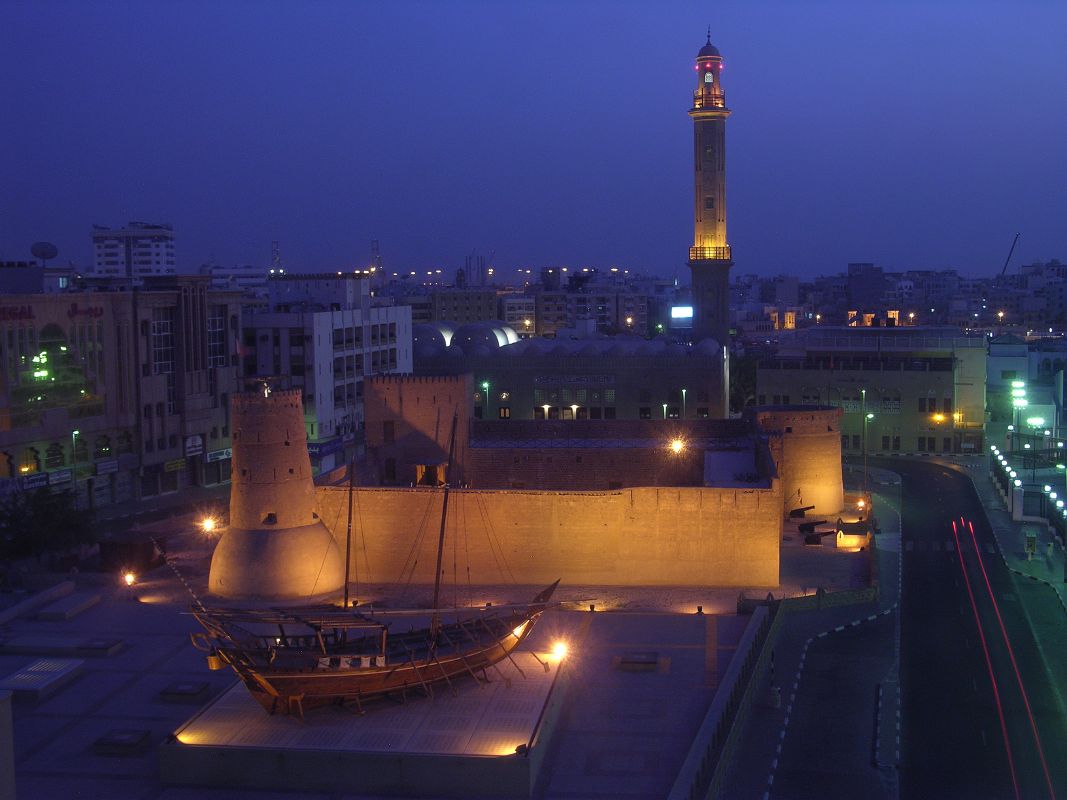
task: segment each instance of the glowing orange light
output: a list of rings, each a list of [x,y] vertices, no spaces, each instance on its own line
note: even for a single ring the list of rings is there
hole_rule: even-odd
[[[136,580],[136,575],[132,572],[128,571],[123,574],[123,580],[127,586],[132,586]]]
[[[568,647],[566,643],[562,641],[558,641],[553,645],[552,654],[557,661],[561,661],[568,655]]]
[[[670,451],[674,454],[679,454],[684,451],[686,446],[684,440],[680,438],[673,438],[668,445]]]
[[[211,517],[206,517],[200,521],[200,526],[203,532],[208,533],[216,529],[217,523],[215,519]]]

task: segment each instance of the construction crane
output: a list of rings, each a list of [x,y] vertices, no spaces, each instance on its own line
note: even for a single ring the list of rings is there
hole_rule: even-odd
[[[1019,239],[1020,235],[1019,233],[1016,233],[1012,243],[1007,257],[1001,270],[1000,277],[1004,276],[1009,263],[1016,245]]]

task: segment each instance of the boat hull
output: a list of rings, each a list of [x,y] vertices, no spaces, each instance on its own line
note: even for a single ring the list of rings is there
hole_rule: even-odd
[[[509,633],[502,638],[474,649],[380,667],[360,668],[326,667],[314,670],[286,671],[259,670],[240,664],[236,658],[224,651],[219,653],[236,671],[253,697],[271,714],[299,714],[328,705],[361,704],[366,701],[389,695],[404,697],[410,690],[432,695],[434,687],[450,686],[453,681],[467,677],[485,678],[489,669],[512,654],[524,638]],[[539,612],[529,617],[532,624]]]

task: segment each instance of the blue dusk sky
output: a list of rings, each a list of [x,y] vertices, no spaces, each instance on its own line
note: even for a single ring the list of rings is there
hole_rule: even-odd
[[[1022,233],[1012,264],[1067,257],[1067,4],[1060,2],[649,2],[224,2],[115,2],[0,1],[0,259],[27,259],[33,241],[53,240],[63,261],[89,262],[91,225],[141,220],[174,224],[181,272],[204,262],[268,264],[271,240],[280,240],[284,263],[295,272],[364,266],[377,238],[388,270],[455,269],[470,251],[494,252],[498,274],[547,265],[618,266],[687,280],[685,262],[692,235],[691,120],[694,58],[710,23],[713,43],[722,51],[728,106],[728,230],[738,272],[814,274],[842,271],[848,261],[872,261],[891,269],[955,267],[972,276],[998,273],[1015,233]]]

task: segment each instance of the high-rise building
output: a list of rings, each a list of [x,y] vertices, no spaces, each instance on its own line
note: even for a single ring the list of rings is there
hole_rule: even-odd
[[[721,80],[723,60],[717,48],[711,44],[709,31],[707,42],[696,57],[697,86],[695,90],[693,107],[688,112],[694,123],[694,240],[689,252],[693,300],[693,342],[712,337],[721,346],[727,346],[729,334],[728,287],[729,269],[733,265],[726,227],[725,125],[731,111],[726,106]]]
[[[93,272],[100,277],[128,277],[139,283],[145,276],[174,275],[176,270],[175,245],[173,227],[168,224],[154,224],[142,222],[130,222],[125,228],[115,229],[94,225],[92,230],[93,252]]]

